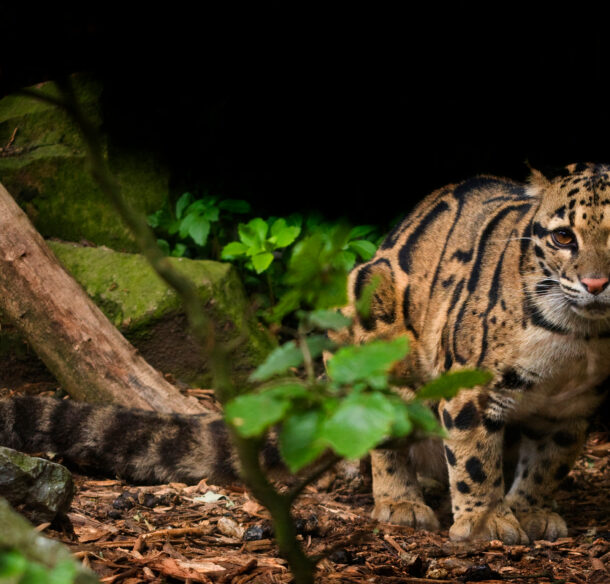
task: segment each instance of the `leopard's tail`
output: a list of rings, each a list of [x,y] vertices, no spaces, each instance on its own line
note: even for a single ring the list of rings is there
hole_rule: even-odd
[[[193,484],[204,478],[217,485],[235,480],[237,466],[226,429],[220,414],[207,413],[196,415],[164,414],[115,406],[100,406],[67,400],[25,396],[0,400],[0,445],[31,453],[55,453],[70,463],[93,468],[105,475],[118,476],[131,482],[148,483],[182,482]]]

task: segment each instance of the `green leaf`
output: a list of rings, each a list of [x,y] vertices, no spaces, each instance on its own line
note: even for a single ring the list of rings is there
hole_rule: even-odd
[[[264,250],[263,247],[268,231],[268,224],[261,218],[254,218],[246,224],[239,224],[238,230],[241,241],[244,243],[256,253]]]
[[[162,213],[163,215],[163,210],[159,209],[161,210],[158,210],[154,213],[147,216],[147,221],[149,226],[154,229],[158,228],[161,223]]]
[[[178,200],[176,204],[176,215],[177,219],[181,219],[183,215],[184,210],[189,206],[193,199],[191,193],[185,192]]]
[[[221,259],[231,259],[238,256],[245,255],[247,251],[247,247],[244,243],[238,242],[232,242],[226,245],[225,245],[221,253]]]
[[[184,256],[188,249],[186,245],[182,243],[177,243],[170,255],[173,257],[184,257]]]
[[[190,230],[194,225],[202,219],[199,215],[193,213],[185,216],[180,222],[179,230],[179,234],[180,238],[185,239],[189,234]]]
[[[166,256],[170,256],[170,247],[167,241],[163,239],[157,239],[157,243],[158,245]]]
[[[271,352],[266,359],[250,376],[250,380],[255,381],[264,381],[278,374],[287,372],[290,368],[297,367],[303,364],[304,358],[301,350],[295,341],[290,341],[278,347]],[[334,343],[323,335],[311,335],[306,341],[312,358],[316,358],[321,354],[323,350],[334,348]]]
[[[385,395],[376,392],[350,394],[346,399],[342,401],[331,417],[323,422],[320,434],[337,454],[349,458],[360,458],[385,438],[389,437],[394,419],[394,413],[392,404]]]
[[[427,433],[434,434],[442,434],[443,430],[439,423],[437,418],[431,410],[426,405],[416,401],[405,404],[407,408],[409,417],[414,424],[418,426]]]
[[[273,261],[274,257],[272,253],[268,252],[263,252],[252,256],[252,263],[257,274],[259,274],[265,271],[270,266]]]
[[[196,244],[200,246],[204,246],[206,244],[210,230],[210,224],[208,220],[202,217],[199,217],[199,220],[192,225],[189,229],[189,234]]]
[[[58,562],[48,574],[48,584],[68,584],[74,582],[76,575],[76,565],[71,560],[63,560],[65,561]]]
[[[410,434],[413,430],[413,424],[409,416],[409,411],[406,404],[400,398],[393,400],[391,398],[394,415],[394,419],[392,427],[392,437],[402,437]]]
[[[363,239],[352,241],[347,246],[356,253],[362,260],[367,261],[373,257],[376,252],[377,248],[372,242]]]
[[[207,210],[208,206],[205,201],[200,199],[193,202],[183,211],[183,216],[191,214],[198,214],[198,215],[202,214]]]
[[[340,384],[350,385],[358,381],[366,381],[376,388],[381,388],[387,386],[387,374],[393,364],[399,360],[404,358],[408,352],[408,338],[404,336],[388,341],[379,340],[362,345],[343,347],[330,359],[327,365],[328,373],[333,381]]]
[[[486,384],[491,380],[493,376],[490,372],[477,370],[461,370],[445,373],[431,381],[418,390],[417,397],[421,399],[432,399],[451,398],[455,396],[461,388],[470,388]]]
[[[335,310],[329,309],[320,309],[309,313],[308,318],[309,322],[314,326],[323,329],[340,330],[350,325],[352,320]]]
[[[236,429],[239,434],[245,437],[249,437],[260,436],[267,428],[281,420],[291,404],[289,400],[283,399],[277,399],[264,393],[258,394],[248,394],[237,397],[229,402],[225,409],[225,414],[227,419]]]
[[[356,255],[349,251],[345,250],[338,253],[333,260],[333,265],[347,272],[351,271],[354,266],[356,262]]]
[[[227,211],[233,213],[238,213],[242,214],[250,212],[251,206],[248,202],[244,200],[227,199],[219,202],[219,208]]]
[[[219,208],[217,207],[209,207],[204,211],[203,216],[210,222],[214,222],[218,221],[219,217]]]
[[[27,560],[21,553],[15,550],[0,550],[0,578],[13,578],[24,573],[27,567]]]
[[[265,387],[261,392],[270,397],[277,399],[282,399],[293,400],[302,398],[305,399],[310,397],[307,387],[298,382],[287,382],[285,381]]]
[[[371,233],[376,230],[376,227],[371,225],[362,225],[360,226],[356,226],[351,229],[349,233],[348,238],[350,240],[360,239]]]
[[[179,220],[173,220],[167,225],[167,230],[170,235],[173,235],[179,231],[181,225],[181,221]]]
[[[303,412],[295,412],[284,420],[279,437],[279,451],[291,472],[295,473],[309,464],[319,457],[325,449],[325,442],[318,437],[323,414],[318,410],[311,410]]]
[[[275,238],[275,244],[277,248],[281,248],[286,247],[294,242],[300,233],[301,229],[297,226],[287,226],[286,219],[280,218],[274,222],[271,228],[271,233]]]
[[[278,374],[287,372],[291,368],[300,366],[304,360],[302,352],[295,341],[290,341],[278,347],[271,352],[265,360],[250,376],[250,380],[255,381],[264,381]]]

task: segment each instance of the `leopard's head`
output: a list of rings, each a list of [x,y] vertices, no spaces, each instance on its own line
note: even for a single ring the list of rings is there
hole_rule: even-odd
[[[531,226],[533,273],[528,276],[527,284],[531,297],[550,322],[565,329],[610,330],[610,165],[589,164],[573,164],[552,173],[534,171],[530,180],[529,193],[538,200],[538,207]]]

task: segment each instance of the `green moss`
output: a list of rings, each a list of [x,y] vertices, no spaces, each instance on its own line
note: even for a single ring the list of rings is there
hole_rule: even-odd
[[[135,251],[133,239],[117,217],[112,205],[107,201],[90,175],[86,164],[84,147],[80,135],[66,113],[53,106],[23,96],[8,96],[0,101],[0,146],[7,144],[16,128],[15,140],[5,156],[0,157],[0,179],[20,205],[25,209],[37,228],[44,236],[73,241],[85,240],[123,250]],[[169,189],[169,173],[147,153],[129,151],[105,143],[109,164],[123,190],[123,194],[133,207],[147,214],[162,206]],[[99,124],[101,120],[99,105],[100,85],[87,77],[77,77],[76,93],[88,116]]]
[[[163,365],[164,370],[176,373],[185,381],[200,384],[209,383],[210,378],[204,361],[180,354],[185,352],[200,353],[194,342],[185,338],[187,326],[180,300],[153,271],[143,257],[136,254],[118,253],[106,248],[79,247],[74,244],[48,242],[51,248],[62,263],[111,321],[138,347],[144,342],[154,354],[144,356],[154,363],[156,356]],[[258,324],[250,312],[241,281],[231,264],[210,261],[168,258],[175,268],[196,284],[201,299],[220,334],[220,342],[229,342],[242,339],[232,361],[232,367],[237,379],[244,380],[252,369],[262,361],[274,345],[272,339]],[[175,338],[163,338],[167,333],[166,325],[170,321],[183,323]],[[185,347],[167,347],[172,342],[185,342]]]

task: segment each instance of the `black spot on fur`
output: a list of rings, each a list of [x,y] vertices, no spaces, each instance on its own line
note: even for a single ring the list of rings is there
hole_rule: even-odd
[[[507,368],[503,373],[501,380],[500,386],[506,389],[528,389],[532,387],[533,383],[524,379],[516,370],[512,368]]]
[[[471,261],[473,256],[473,249],[463,251],[465,250],[456,250],[450,259],[456,259],[462,263],[467,263]]]
[[[219,476],[226,477],[235,477],[235,471],[231,460],[230,453],[232,448],[229,439],[227,430],[223,420],[215,420],[209,424],[208,428],[211,435],[211,440],[215,446],[214,469]]]
[[[452,450],[447,446],[445,446],[445,452],[448,463],[452,466],[455,466],[456,462],[456,458]]]
[[[559,447],[568,447],[574,445],[577,441],[577,436],[569,432],[565,431],[559,431],[552,435],[553,440]]]
[[[544,479],[543,480],[543,476],[537,471],[533,474],[533,479],[536,484],[542,484]]]
[[[545,436],[545,433],[537,429],[530,426],[522,426],[521,431],[523,435],[532,440],[537,441],[541,439]]]
[[[86,420],[91,410],[91,406],[84,404],[77,405],[68,400],[60,400],[54,408],[50,418],[50,433],[57,448],[60,453],[65,453],[72,445],[83,441],[82,430],[85,425]],[[120,435],[115,437],[120,440]]]
[[[557,469],[555,473],[555,478],[558,482],[564,478],[568,475],[570,471],[570,467],[566,464],[561,464]]]
[[[457,490],[461,493],[465,494],[470,493],[470,488],[468,484],[464,481],[458,481],[456,485]]]
[[[456,428],[463,430],[467,430],[476,426],[480,422],[478,410],[472,401],[468,401],[462,408],[456,417],[454,421]]]
[[[40,442],[38,431],[39,421],[39,414],[34,400],[28,397],[15,397],[12,401],[14,419],[13,426],[13,439],[6,445],[19,450],[34,451],[41,448],[45,449],[48,445]]]
[[[493,433],[500,431],[504,427],[505,423],[503,420],[493,419],[487,416],[483,416],[483,424],[487,431]]]
[[[472,457],[467,460],[465,467],[467,471],[473,482],[478,483],[482,483],[486,480],[487,476],[483,469],[482,463],[478,457]]]
[[[443,424],[447,430],[453,428],[453,420],[450,414],[447,410],[448,409],[444,409],[442,413]]]

